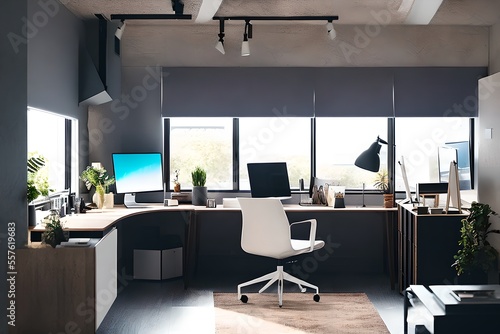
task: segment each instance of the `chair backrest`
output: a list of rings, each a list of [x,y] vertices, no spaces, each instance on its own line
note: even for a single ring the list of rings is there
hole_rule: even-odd
[[[282,254],[292,250],[289,222],[280,200],[275,198],[238,198],[242,214],[242,223],[241,246],[245,252],[257,255],[273,257],[278,257]]]

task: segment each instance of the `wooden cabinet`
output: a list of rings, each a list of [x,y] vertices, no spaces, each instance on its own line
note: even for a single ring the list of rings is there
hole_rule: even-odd
[[[458,242],[460,238],[461,219],[467,216],[467,213],[457,214],[417,214],[411,204],[398,204],[398,274],[400,291],[404,290],[411,285],[454,284],[456,277],[456,270],[451,266],[454,261],[453,257],[457,252],[459,248]]]
[[[114,228],[101,239],[91,239],[92,246],[86,247],[58,248],[29,248],[16,250],[17,275],[16,280],[16,326],[11,328],[11,333],[95,333],[101,322],[116,298],[117,292],[117,230]]]

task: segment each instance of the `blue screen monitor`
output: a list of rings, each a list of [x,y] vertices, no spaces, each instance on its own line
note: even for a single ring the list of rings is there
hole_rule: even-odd
[[[250,184],[251,196],[255,198],[263,198],[270,197],[283,199],[287,199],[291,198],[291,193],[286,163],[284,162],[271,162],[267,163],[248,163],[247,166]]]
[[[125,207],[133,207],[144,206],[135,201],[135,194],[141,192],[163,191],[163,177],[162,158],[161,153],[112,153],[112,159],[116,184],[116,192],[125,194],[124,203]]]

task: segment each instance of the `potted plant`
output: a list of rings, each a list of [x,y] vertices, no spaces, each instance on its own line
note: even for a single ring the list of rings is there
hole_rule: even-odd
[[[31,203],[41,195],[44,196],[48,196],[50,190],[49,188],[48,177],[39,172],[45,165],[45,158],[40,155],[33,155],[28,159],[27,164],[28,177],[27,180],[27,197],[28,203]]]
[[[63,230],[63,226],[60,221],[60,217],[56,210],[51,210],[51,213],[45,219],[45,230],[42,235],[42,242],[51,245],[54,249],[58,245],[63,241],[66,241],[66,237]]]
[[[105,194],[109,194],[109,186],[115,183],[115,178],[108,175],[107,171],[102,167],[87,166],[85,170],[81,174],[80,178],[85,184],[88,190],[95,186],[95,193],[97,196],[94,202],[99,209],[103,208],[106,202],[105,199]],[[112,207],[112,203],[111,203],[105,207]],[[110,194],[112,198],[113,194]]]
[[[500,233],[500,230],[490,229],[491,224],[489,221],[490,215],[497,215],[488,204],[473,202],[469,210],[469,215],[461,220],[462,226],[460,230],[461,237],[458,243],[461,247],[454,257],[455,261],[452,265],[456,270],[458,276],[465,274],[473,277],[482,274],[483,280],[487,280],[487,275],[488,271],[496,266],[496,261],[498,257],[498,251],[488,242],[487,237],[490,233]],[[479,282],[484,284],[487,282]]]
[[[206,171],[200,167],[198,165],[191,174],[193,187],[192,192],[192,204],[198,206],[202,206],[206,205],[207,195],[207,188],[205,187],[206,179]]]
[[[51,189],[49,188],[48,177],[44,173],[40,172],[45,165],[45,158],[40,155],[32,155],[27,161],[27,191],[28,213],[28,222],[29,226],[36,226],[36,216],[35,205],[32,203],[40,196],[47,197]]]
[[[394,203],[394,196],[395,195],[390,192],[389,181],[387,170],[384,169],[377,172],[376,176],[374,180],[374,184],[373,186],[381,192],[383,193],[384,199],[384,207],[387,208],[392,208]]]

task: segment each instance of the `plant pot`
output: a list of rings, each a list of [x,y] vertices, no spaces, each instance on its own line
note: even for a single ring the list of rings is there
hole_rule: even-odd
[[[344,198],[342,198],[338,197],[340,198],[335,198],[334,203],[334,208],[345,208],[345,205]]]
[[[28,226],[36,226],[37,222],[36,221],[36,212],[35,205],[31,204],[29,205],[28,206]]]
[[[205,206],[207,201],[207,187],[195,186],[193,186],[192,193],[192,204],[196,206]]]
[[[111,192],[104,195],[104,203],[103,208],[106,209],[112,209],[114,206],[114,194]]]
[[[456,276],[455,283],[454,281],[455,284],[464,285],[483,285],[488,284],[488,273],[485,272],[479,269],[474,269],[472,270],[464,273],[459,276]]]
[[[384,208],[392,208],[394,204],[394,194],[385,194],[383,195],[384,203]]]

